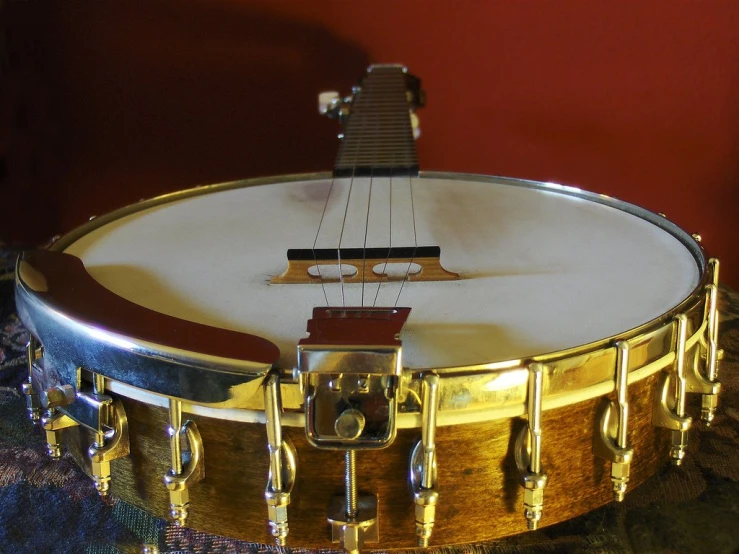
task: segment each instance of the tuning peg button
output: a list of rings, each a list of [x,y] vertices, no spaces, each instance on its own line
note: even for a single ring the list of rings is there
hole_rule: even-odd
[[[413,138],[417,139],[421,136],[420,122],[418,117],[416,113],[412,112],[410,115],[410,119],[413,132]]]
[[[325,91],[318,94],[318,110],[321,115],[326,115],[329,111],[329,110],[336,102],[340,97],[339,93],[336,91]]]

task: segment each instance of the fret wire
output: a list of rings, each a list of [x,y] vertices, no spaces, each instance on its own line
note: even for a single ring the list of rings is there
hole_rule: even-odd
[[[339,149],[336,165],[337,170],[353,169],[353,173],[359,171],[364,174],[376,167],[391,170],[395,169],[404,174],[410,170],[417,171],[418,164],[407,100],[405,75],[399,67],[373,68],[365,78],[352,106],[349,118],[345,126],[345,137]]]

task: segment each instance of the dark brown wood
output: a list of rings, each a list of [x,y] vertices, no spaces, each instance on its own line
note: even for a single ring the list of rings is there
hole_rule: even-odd
[[[373,307],[363,307],[324,307],[314,308],[312,318],[308,320],[307,329],[310,336],[299,341],[299,346],[352,345],[366,345],[370,346],[385,345],[401,347],[401,343],[398,337],[412,309],[405,307],[395,308]]]
[[[196,323],[163,314],[136,304],[113,293],[96,281],[87,271],[79,258],[65,253],[45,250],[25,251],[19,261],[18,275],[22,284],[54,309],[72,318],[97,328],[102,328],[134,340],[141,340],[170,348],[223,358],[251,361],[268,365],[274,364],[279,356],[279,348],[269,341],[257,336]]]
[[[439,427],[437,434],[440,498],[431,546],[469,543],[525,532],[522,503],[522,493],[513,454],[513,440],[523,421],[517,419],[486,423]],[[192,489],[189,525],[203,531],[261,543],[271,543],[263,494],[267,479],[268,463],[265,426],[192,417],[204,437],[206,478]],[[543,468],[550,477],[545,493],[543,526],[563,521],[612,501],[609,464],[592,456],[592,441],[596,414],[607,398],[600,398],[545,412],[543,419]],[[170,461],[167,433],[167,410],[124,399],[130,427],[131,456],[113,462],[112,493],[160,517],[167,517],[168,495],[161,481]],[[289,510],[290,524],[289,547],[332,547],[326,517],[326,507],[332,495],[343,495],[343,452],[318,450],[308,445],[302,428],[286,428],[285,433],[298,450],[298,477]],[[397,439],[388,449],[357,453],[359,491],[379,495],[381,548],[415,548],[413,504],[407,481],[409,451],[421,433],[417,430],[399,430]],[[652,426],[651,415],[656,375],[630,386],[630,442],[636,454],[631,469],[630,491],[655,472],[668,458],[669,432]],[[75,430],[69,433],[76,456],[82,463],[89,440]]]

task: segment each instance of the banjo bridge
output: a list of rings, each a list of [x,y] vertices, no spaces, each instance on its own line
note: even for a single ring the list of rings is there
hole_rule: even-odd
[[[459,274],[449,271],[442,267],[440,259],[440,246],[411,246],[407,247],[316,249],[288,249],[287,254],[288,265],[283,274],[270,278],[270,284],[299,284],[343,281],[347,283],[362,282],[372,283],[390,281],[434,281],[457,280],[461,278]]]

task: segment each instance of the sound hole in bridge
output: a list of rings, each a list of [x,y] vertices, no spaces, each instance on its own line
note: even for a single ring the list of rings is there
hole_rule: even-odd
[[[418,275],[422,270],[421,265],[417,263],[389,262],[375,265],[372,269],[373,273],[379,276],[384,276],[391,281],[405,279],[407,275],[409,277]]]
[[[289,249],[287,253],[288,267],[282,275],[271,277],[270,284],[295,284],[339,281],[340,277],[346,282],[374,282],[404,280],[421,281],[455,280],[460,278],[459,274],[448,271],[440,265],[440,248],[435,246],[405,247],[320,249]]]
[[[390,262],[373,265],[366,262],[364,263],[360,262],[357,266],[344,263],[340,264],[326,264],[312,265],[307,271],[311,277],[328,282],[334,282],[340,279],[339,272],[343,278],[349,280],[360,280],[370,278],[369,272],[373,274],[372,278],[383,279],[389,281],[396,281],[405,279],[418,274],[422,271],[421,265],[413,262]]]
[[[339,264],[323,264],[313,265],[307,270],[311,277],[318,279],[322,279],[325,281],[338,281],[340,277],[340,272],[344,279],[345,278],[351,279],[357,275],[358,269],[352,265],[342,263],[340,267]]]

